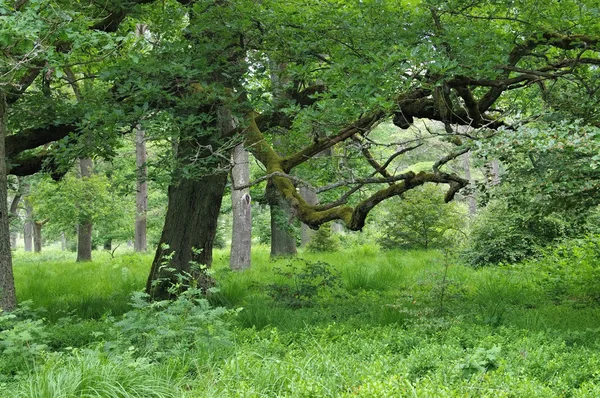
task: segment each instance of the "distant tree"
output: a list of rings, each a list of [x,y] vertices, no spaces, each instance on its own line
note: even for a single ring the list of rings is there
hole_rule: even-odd
[[[400,198],[391,200],[384,206],[385,211],[381,216],[381,246],[388,249],[424,249],[445,247],[458,244],[465,239],[466,221],[466,210],[459,204],[455,202],[444,204],[443,193],[436,185],[424,185],[423,187],[407,192]]]

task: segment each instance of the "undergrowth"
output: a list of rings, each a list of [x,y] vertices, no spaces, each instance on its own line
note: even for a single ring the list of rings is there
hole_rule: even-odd
[[[204,298],[193,288],[175,301],[151,302],[140,291],[144,284],[150,256],[124,255],[79,265],[66,258],[56,259],[18,255],[14,264],[21,307],[11,314],[0,314],[0,397],[383,397],[497,397],[600,396],[600,309],[597,305],[598,290],[593,282],[598,258],[594,241],[563,245],[532,262],[515,266],[474,269],[465,267],[436,252],[381,252],[367,246],[333,253],[303,253],[299,260],[269,260],[266,250],[255,251],[252,268],[244,273],[227,270],[227,251],[217,251],[214,269],[219,290]]]

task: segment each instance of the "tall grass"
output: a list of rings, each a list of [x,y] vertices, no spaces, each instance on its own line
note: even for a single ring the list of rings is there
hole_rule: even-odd
[[[105,398],[174,398],[182,396],[178,384],[169,370],[150,363],[145,360],[136,360],[123,356],[112,358],[97,350],[74,351],[69,355],[56,354],[49,357],[45,362],[36,364],[29,375],[23,379],[14,393],[13,397],[32,398],[70,398],[74,397]]]
[[[36,307],[46,308],[48,318],[54,320],[69,314],[74,314],[82,318],[99,318],[106,314],[120,315],[129,309],[129,296],[134,292],[144,288],[152,257],[148,254],[123,254],[113,259],[106,253],[94,253],[94,262],[76,263],[73,255],[62,252],[52,252],[44,255],[30,255],[16,254],[14,263],[15,283],[17,287],[17,297],[19,301],[32,301]]]
[[[0,385],[0,396],[33,397],[101,396],[130,397],[268,397],[422,397],[599,396],[600,392],[600,309],[591,301],[574,295],[581,290],[573,287],[556,298],[556,282],[550,283],[551,263],[541,271],[532,266],[471,269],[435,251],[381,252],[374,246],[364,245],[330,253],[299,253],[307,262],[321,261],[331,264],[339,276],[342,288],[315,296],[307,307],[292,308],[268,295],[268,285],[290,282],[274,269],[285,267],[291,259],[270,260],[267,248],[260,247],[253,251],[252,268],[241,273],[228,270],[228,251],[216,250],[213,271],[219,290],[208,297],[211,304],[239,310],[226,316],[228,335],[215,351],[203,352],[195,344],[182,344],[184,335],[170,327],[173,338],[168,357],[134,347],[129,351],[112,340],[129,341],[124,328],[116,332],[114,319],[123,321],[118,315],[128,310],[129,294],[144,287],[152,255],[122,254],[113,259],[99,254],[93,263],[76,264],[73,259],[50,253],[41,257],[19,254],[15,258],[15,271],[19,300],[32,299],[35,305],[48,308],[50,321],[71,312],[84,319],[66,317],[45,328],[47,352],[37,356],[28,371]],[[29,342],[26,336],[3,334],[0,322],[0,351],[3,338]],[[131,341],[150,338],[142,333]],[[147,320],[162,319],[149,313]],[[187,330],[187,339],[196,335]],[[113,317],[101,318],[108,311]]]

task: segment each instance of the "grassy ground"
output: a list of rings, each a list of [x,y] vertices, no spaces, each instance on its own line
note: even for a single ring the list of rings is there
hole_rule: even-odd
[[[150,305],[139,299],[131,308],[129,295],[143,288],[152,257],[123,253],[114,258],[98,252],[92,264],[74,264],[74,256],[54,253],[37,256],[16,253],[15,270],[19,301],[32,300],[33,305],[13,319],[0,318],[0,350],[6,360],[0,365],[0,396],[47,397],[103,396],[110,397],[444,397],[589,397],[600,396],[600,311],[594,298],[562,288],[558,279],[535,265],[471,270],[435,252],[381,252],[367,245],[335,253],[300,255],[301,259],[270,261],[265,247],[254,251],[252,269],[241,274],[227,270],[227,252],[216,252],[214,274],[220,289],[209,296],[210,307],[190,296],[175,303]],[[229,311],[213,310],[221,305]]]

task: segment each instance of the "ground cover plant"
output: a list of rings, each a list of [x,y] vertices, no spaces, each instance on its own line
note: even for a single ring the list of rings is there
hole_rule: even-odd
[[[597,294],[589,282],[594,272],[596,240],[589,237],[586,245],[567,244],[541,258],[523,265],[476,269],[457,264],[454,259],[435,251],[379,252],[367,246],[334,253],[303,253],[298,260],[280,259],[270,262],[266,248],[254,250],[253,268],[244,272],[228,271],[227,251],[216,252],[214,275],[219,289],[205,298],[192,289],[173,301],[147,302],[141,292],[144,284],[144,255],[125,254],[101,257],[83,268],[54,252],[44,258],[17,253],[15,269],[22,305],[16,312],[0,315],[0,396],[23,397],[310,397],[434,396],[439,397],[487,396],[491,397],[540,396],[590,397],[599,395],[600,326]],[[583,271],[578,274],[568,272],[569,258]],[[294,296],[296,287],[311,294]]]

